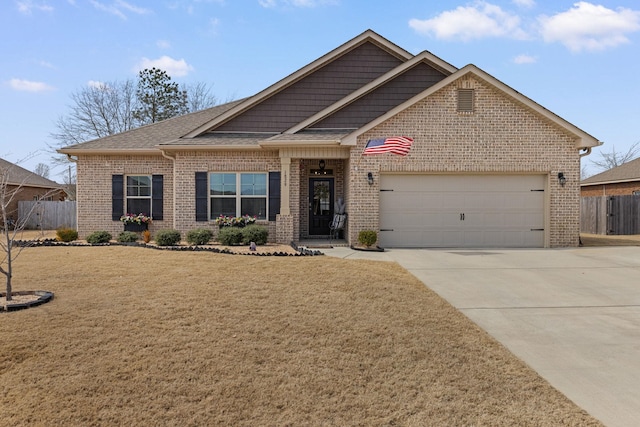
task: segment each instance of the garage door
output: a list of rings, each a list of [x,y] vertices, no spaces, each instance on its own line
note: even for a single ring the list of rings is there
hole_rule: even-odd
[[[545,175],[382,175],[380,185],[380,225],[379,244],[383,247],[461,247],[474,248],[497,247],[544,247],[544,201]]]

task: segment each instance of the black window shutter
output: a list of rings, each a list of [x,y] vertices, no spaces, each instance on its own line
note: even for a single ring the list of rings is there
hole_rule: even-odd
[[[269,205],[268,209],[269,213],[269,221],[276,221],[276,215],[280,213],[280,207],[281,195],[280,188],[281,174],[278,170],[274,172],[269,172]]]
[[[208,188],[208,176],[207,172],[195,172],[195,185],[196,221],[208,221],[208,194],[207,196]]]
[[[124,213],[124,175],[112,175],[112,221],[118,221]]]
[[[152,175],[152,206],[151,211],[153,220],[163,220],[163,175]]]

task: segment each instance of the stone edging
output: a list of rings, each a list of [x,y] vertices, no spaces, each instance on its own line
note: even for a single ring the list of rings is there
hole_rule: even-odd
[[[41,305],[50,301],[54,298],[54,293],[47,291],[40,290],[38,291],[20,291],[12,292],[12,296],[23,295],[35,295],[39,297],[37,299],[32,301],[21,303],[10,304],[6,306],[0,306],[0,312],[7,311],[7,312],[20,310]],[[6,297],[6,292],[0,292],[0,297]]]
[[[292,242],[291,245],[296,252],[295,254],[280,251],[263,253],[254,252],[244,253],[237,253],[227,249],[221,249],[213,247],[207,247],[194,245],[188,246],[159,246],[136,242],[127,243],[113,242],[101,244],[94,244],[75,242],[60,242],[54,239],[46,239],[42,240],[16,240],[12,243],[17,247],[63,246],[67,247],[72,246],[84,247],[101,246],[133,246],[159,250],[182,251],[200,251],[217,253],[234,255],[257,256],[310,256],[325,255],[320,251],[300,248]]]

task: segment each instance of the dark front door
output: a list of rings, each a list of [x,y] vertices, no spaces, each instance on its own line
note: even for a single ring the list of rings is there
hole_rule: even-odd
[[[334,178],[310,178],[309,193],[309,203],[310,207],[309,218],[309,235],[329,235],[329,228],[333,213],[333,204],[334,182]]]

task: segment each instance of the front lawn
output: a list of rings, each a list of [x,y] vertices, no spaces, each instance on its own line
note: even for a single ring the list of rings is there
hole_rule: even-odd
[[[41,425],[127,425],[234,426],[285,425],[381,425],[514,426],[600,425],[515,357],[402,268],[392,263],[336,259],[324,256],[306,257],[258,257],[197,252],[159,251],[136,247],[42,247],[25,249],[15,263],[14,290],[53,290],[56,299],[37,308],[0,314],[0,401],[2,426]]]

